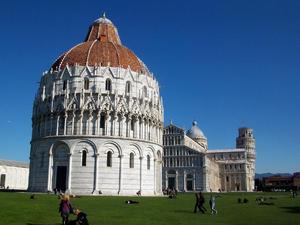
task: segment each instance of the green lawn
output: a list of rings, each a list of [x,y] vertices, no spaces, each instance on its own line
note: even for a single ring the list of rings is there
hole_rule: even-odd
[[[193,213],[193,209],[195,200],[193,194],[179,194],[177,199],[170,199],[163,197],[85,197],[71,199],[73,206],[81,209],[88,214],[90,225],[185,225],[211,225],[296,225],[300,225],[300,195],[295,199],[291,199],[289,193],[229,193],[227,194],[221,194],[221,198],[217,198],[217,206],[218,214],[216,215]],[[36,194],[35,199],[31,200],[29,193],[8,193],[0,192],[0,225],[58,225],[61,221],[58,211],[59,201],[55,195]],[[257,205],[255,202],[256,196],[263,196],[276,198],[268,201],[274,203],[274,205]],[[238,204],[236,200],[240,197],[249,199],[249,203],[245,204]],[[133,205],[128,205],[123,202],[129,199],[139,201],[139,204]],[[205,194],[206,200],[205,206],[208,210],[208,194]]]

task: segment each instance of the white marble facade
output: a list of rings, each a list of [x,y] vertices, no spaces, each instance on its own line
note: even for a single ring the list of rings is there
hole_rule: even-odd
[[[29,166],[28,163],[21,162],[8,160],[0,160],[0,189],[5,189],[25,190],[29,187],[28,186]]]
[[[118,60],[119,66],[100,62],[96,65],[89,65],[88,60],[85,65],[79,63],[67,64],[63,67],[53,67],[48,71],[44,72],[34,103],[32,121],[32,136],[30,158],[29,190],[42,192],[55,190],[55,188],[75,194],[133,195],[140,191],[142,195],[161,195],[163,106],[160,95],[158,82],[143,63],[139,59],[135,63],[140,63],[142,70],[132,69],[136,64],[130,61],[128,66],[121,65],[123,59],[120,55],[124,49],[117,37],[109,36],[104,39],[103,35],[93,41],[91,46],[102,45],[107,46],[104,52],[112,47],[116,49],[121,49],[118,54],[102,56],[95,52],[97,60]],[[109,19],[103,18],[95,21],[92,28],[110,29],[117,35],[116,29]],[[64,57],[67,61],[72,55],[71,48]],[[76,55],[75,59],[80,59],[81,55]],[[87,60],[93,57],[88,55]],[[90,55],[91,49],[87,49]],[[90,41],[86,41],[83,46]]]
[[[164,145],[163,164],[163,188],[175,188],[176,190],[184,192],[189,191],[227,191],[254,191],[255,161],[255,140],[253,134],[253,130],[249,128],[239,128],[239,135],[236,140],[236,149],[231,149],[209,150],[206,137],[194,121],[192,128],[185,133],[184,129],[180,128],[173,124],[166,126],[164,130],[163,141]]]

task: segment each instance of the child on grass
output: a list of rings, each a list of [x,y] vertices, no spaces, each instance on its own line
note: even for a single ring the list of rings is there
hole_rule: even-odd
[[[61,214],[62,220],[62,224],[65,225],[68,223],[69,219],[69,214],[74,212],[73,211],[72,206],[70,202],[69,197],[68,195],[63,195],[62,199],[59,206],[59,211]]]

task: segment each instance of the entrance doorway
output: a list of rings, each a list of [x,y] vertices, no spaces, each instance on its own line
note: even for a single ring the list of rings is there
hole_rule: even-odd
[[[66,191],[66,186],[67,170],[67,166],[57,166],[56,179],[56,189],[61,191],[64,192]]]
[[[175,188],[175,177],[168,177],[168,188],[172,189]]]
[[[236,191],[240,191],[240,184],[238,183],[236,183]]]
[[[1,188],[5,188],[5,186],[6,174],[1,174],[0,187]]]
[[[194,189],[193,186],[193,175],[192,174],[188,174],[186,178],[187,180],[186,181],[186,185],[187,191],[192,191]]]
[[[187,189],[188,191],[192,191],[193,189],[193,181],[191,180],[187,180]]]

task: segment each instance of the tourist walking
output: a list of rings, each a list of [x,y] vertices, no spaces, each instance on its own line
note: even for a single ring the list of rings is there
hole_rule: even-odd
[[[59,205],[59,211],[61,215],[62,219],[62,224],[65,225],[68,223],[69,219],[69,214],[72,213],[73,213],[73,209],[69,199],[69,196],[67,195],[63,195],[63,196]]]
[[[197,208],[200,209],[198,210],[204,214],[206,210],[204,206],[205,200],[203,195],[200,191],[199,193],[195,193],[196,201],[194,209],[194,213],[195,213],[197,212]]]
[[[216,205],[216,196],[215,198],[212,194],[210,197],[209,203],[211,211],[211,214],[217,214]]]

